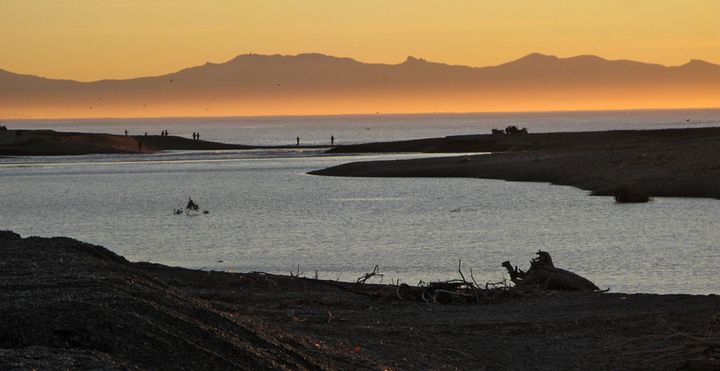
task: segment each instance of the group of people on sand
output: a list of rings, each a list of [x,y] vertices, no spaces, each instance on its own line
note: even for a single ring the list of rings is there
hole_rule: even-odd
[[[193,132],[192,135],[193,140],[199,140],[200,138],[200,133],[198,132]],[[165,129],[161,131],[161,136],[167,136],[169,135],[168,130]],[[300,138],[298,135],[296,138],[296,145],[300,147]],[[331,135],[330,139],[331,145],[334,145],[335,137]],[[129,132],[126,128],[124,131],[126,136],[129,135]],[[0,130],[7,130],[4,126],[0,126]],[[147,132],[145,132],[145,136],[148,136]]]
[[[168,136],[168,130],[162,130],[161,132],[161,136]],[[125,136],[127,136],[129,135],[129,131],[126,129],[124,130]],[[144,132],[144,136],[147,136],[148,134],[148,132]]]

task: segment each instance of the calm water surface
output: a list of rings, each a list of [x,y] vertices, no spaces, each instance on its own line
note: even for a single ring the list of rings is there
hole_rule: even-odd
[[[360,159],[397,158],[411,156],[321,156],[319,152],[226,152],[172,152],[158,155],[96,156],[3,159],[0,166],[3,193],[0,226],[24,235],[67,236],[105,246],[132,261],[147,261],[188,267],[233,271],[261,271],[286,273],[299,267],[309,277],[317,270],[320,278],[352,280],[379,264],[386,281],[397,279],[408,283],[455,278],[458,258],[474,270],[477,280],[497,281],[506,277],[499,263],[508,259],[524,267],[537,249],[550,250],[558,266],[571,268],[612,291],[670,293],[719,293],[720,281],[716,279],[719,262],[718,200],[659,198],[648,204],[617,205],[608,197],[589,197],[585,192],[569,187],[475,179],[411,179],[319,177],[304,174],[308,171]],[[197,216],[173,215],[172,209],[183,206],[190,194],[210,214]]]
[[[353,280],[378,264],[386,282],[394,278],[408,283],[455,278],[458,258],[474,271],[478,281],[498,281],[506,277],[499,263],[508,259],[524,268],[537,249],[549,250],[558,266],[569,268],[614,291],[666,293],[720,293],[720,280],[716,280],[720,263],[719,200],[660,198],[643,205],[617,205],[608,197],[590,197],[583,191],[569,187],[475,179],[406,179],[321,177],[305,175],[308,171],[357,160],[415,157],[428,155],[378,156],[325,156],[319,151],[169,152],[150,155],[114,155],[0,158],[0,228],[15,230],[23,235],[68,236],[107,247],[133,261],[147,261],[195,268],[286,273],[300,268],[309,277],[317,270],[320,278]],[[720,126],[720,110],[700,110],[490,114],[293,117],[2,121],[11,128],[47,128],[66,131],[153,133],[167,128],[173,134],[189,136],[198,129],[205,139],[247,144],[289,144],[299,135],[305,144],[324,144],[332,134],[342,143],[486,133],[493,127],[526,126],[533,132]],[[210,214],[197,216],[173,215],[173,209],[183,206],[190,195]]]

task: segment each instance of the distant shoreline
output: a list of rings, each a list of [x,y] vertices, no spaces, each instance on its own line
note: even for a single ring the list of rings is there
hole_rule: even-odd
[[[542,182],[571,186],[590,191],[595,195],[613,195],[618,189],[628,188],[651,197],[691,197],[720,198],[720,127],[703,128],[659,129],[515,134],[487,134],[335,146],[328,153],[464,153],[494,152],[489,155],[387,161],[355,162],[310,172],[314,175],[380,177],[463,177]],[[226,150],[327,148],[327,146],[255,146],[196,140],[177,136],[143,135],[123,135],[10,129],[0,132],[0,156],[57,156],[99,154],[127,154],[150,153],[168,150]]]
[[[61,132],[50,130],[41,130],[10,129],[0,132],[0,156],[4,157],[15,156],[57,156],[99,154],[128,154],[151,153],[169,150],[247,150],[254,149],[327,148],[327,146],[255,146],[223,143],[201,140],[195,140],[177,136],[145,135],[123,135],[71,132]]]
[[[542,182],[571,186],[590,191],[595,195],[611,195],[624,187],[653,197],[695,197],[720,198],[720,128],[686,128],[682,129],[636,130],[526,134],[475,135],[343,146],[332,149],[331,153],[396,152],[435,152],[450,153],[495,152],[490,155],[387,161],[355,162],[310,172],[314,175],[376,177],[463,177]]]

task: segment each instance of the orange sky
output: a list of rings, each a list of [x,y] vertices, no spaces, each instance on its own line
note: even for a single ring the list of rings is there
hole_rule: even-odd
[[[209,61],[222,62],[243,53],[286,54],[312,52],[351,57],[364,62],[397,63],[412,55],[439,62],[477,66],[499,64],[536,51],[563,57],[584,54],[594,54],[610,59],[629,59],[672,65],[683,64],[693,57],[720,64],[720,0],[518,0],[496,1],[464,0],[304,0],[219,0],[209,1],[163,0],[150,1],[140,0],[0,0],[0,68],[15,72],[86,81],[162,74]]]

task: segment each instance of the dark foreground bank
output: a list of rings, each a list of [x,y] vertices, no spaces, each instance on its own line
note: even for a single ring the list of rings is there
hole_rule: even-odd
[[[254,273],[244,274],[200,271],[143,263],[131,263],[106,249],[67,238],[23,238],[9,231],[0,235],[0,369],[365,369],[673,369],[679,367],[718,367],[718,337],[707,336],[720,330],[720,297],[714,296],[571,293],[541,291],[528,295],[506,294],[478,304],[432,304],[402,300],[393,286],[355,284]]]
[[[463,136],[398,142],[376,143],[334,148],[332,152],[440,152],[451,153],[494,152],[488,155],[392,161],[357,162],[311,172],[317,175],[391,177],[465,177],[544,182],[574,186],[601,195],[614,195],[620,190],[627,190],[648,196],[720,198],[720,128],[690,128],[686,129],[642,130],[592,132]]]

